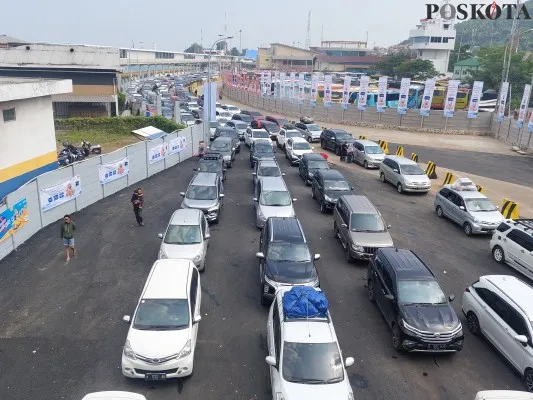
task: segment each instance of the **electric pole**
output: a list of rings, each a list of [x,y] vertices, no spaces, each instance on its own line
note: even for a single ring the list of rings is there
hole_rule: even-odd
[[[311,12],[310,10],[308,14],[307,24],[306,37],[305,46],[308,50],[310,47],[310,39],[311,21]]]

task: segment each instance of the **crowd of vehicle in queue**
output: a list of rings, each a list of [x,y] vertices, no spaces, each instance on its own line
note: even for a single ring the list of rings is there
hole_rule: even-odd
[[[261,229],[258,252],[259,296],[261,304],[270,306],[267,322],[268,353],[265,360],[269,364],[273,399],[325,398],[355,398],[345,370],[355,362],[351,357],[343,358],[328,308],[313,316],[299,314],[289,306],[287,295],[305,299],[306,307],[314,307],[316,298],[327,304],[326,298],[320,287],[319,271],[315,263],[321,255],[312,253],[293,206],[294,202],[276,158],[275,149],[281,148],[291,165],[297,165],[299,174],[324,214],[332,210],[332,227],[348,262],[368,262],[366,289],[369,301],[375,303],[390,327],[392,347],[399,352],[457,353],[464,345],[463,324],[451,305],[455,295],[447,295],[429,266],[413,250],[396,248],[380,210],[366,197],[357,193],[341,172],[332,168],[323,154],[315,153],[309,142],[320,140],[321,148],[340,153],[343,145],[352,144],[351,160],[369,168],[377,168],[380,180],[403,186],[398,192],[429,192],[431,184],[424,172],[415,162],[401,157],[384,155],[377,143],[354,139],[348,132],[335,129],[322,129],[319,140],[307,129],[277,116],[262,116],[259,112],[240,110],[230,120],[215,127],[207,153],[201,158],[186,191],[179,194],[183,197],[180,209],[174,212],[165,232],[159,235],[162,240],[158,261],[154,264],[133,315],[123,317],[130,325],[122,357],[122,372],[126,377],[153,380],[188,377],[192,374],[201,303],[200,272],[205,271],[210,234],[209,224],[220,222],[227,169],[232,167],[243,141],[249,149],[256,225]],[[481,277],[464,291],[462,308],[470,333],[487,338],[523,377],[528,391],[533,392],[533,288],[525,282],[509,275],[490,275]],[[504,220],[497,208],[466,179],[458,179],[454,185],[445,185],[437,194],[434,205],[438,216],[446,216],[461,225],[466,234],[493,233],[490,247],[496,261],[505,262],[528,277],[533,278],[533,220]],[[303,118],[299,125],[313,125],[312,121]],[[482,392],[476,398],[496,398]],[[217,104],[219,110],[227,109]]]

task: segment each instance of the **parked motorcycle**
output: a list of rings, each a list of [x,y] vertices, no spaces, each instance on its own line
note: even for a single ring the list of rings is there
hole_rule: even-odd
[[[84,149],[78,148],[67,142],[63,142],[64,149],[59,152],[58,157],[58,163],[62,166],[71,164],[71,163],[83,160],[85,158],[85,154]]]
[[[102,150],[101,145],[97,144],[93,145],[91,145],[91,143],[87,141],[82,141],[81,146],[85,154],[85,156],[87,156],[92,153],[93,154],[101,154]]]

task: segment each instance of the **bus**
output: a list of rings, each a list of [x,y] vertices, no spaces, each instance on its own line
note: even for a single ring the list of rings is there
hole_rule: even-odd
[[[432,104],[431,108],[437,110],[443,110],[447,91],[447,86],[436,86],[434,90]],[[464,110],[468,108],[468,104],[470,89],[464,88],[459,88],[458,90],[455,107],[455,110]]]
[[[395,89],[388,89],[386,96],[386,107],[397,108],[399,100],[399,91]],[[376,106],[378,93],[377,90],[373,90],[367,94],[367,106],[372,107]],[[349,102],[351,104],[357,105],[357,101],[359,93],[359,87],[356,91],[352,91],[350,95]]]

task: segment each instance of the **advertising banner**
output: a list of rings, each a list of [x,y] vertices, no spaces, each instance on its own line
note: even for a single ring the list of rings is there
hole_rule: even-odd
[[[509,89],[509,82],[503,82],[502,85],[500,93],[500,98],[498,108],[498,122],[502,122],[504,118],[505,114],[506,103]]]
[[[378,83],[378,96],[376,104],[376,110],[378,113],[385,112],[385,110],[387,106],[386,100],[387,94],[387,85],[388,87],[387,77],[380,77]]]
[[[526,84],[524,88],[524,91],[521,103],[517,122],[517,126],[518,128],[522,128],[523,126],[523,122],[526,116],[531,92],[531,86],[530,84]]]
[[[271,96],[272,94],[272,76],[271,72],[267,72],[266,74],[265,87],[265,95],[267,96]]]
[[[285,72],[281,72],[280,75],[280,98],[286,98],[286,78],[287,80],[286,74]]]
[[[290,90],[289,99],[292,101],[295,97],[295,86],[296,74],[295,72],[291,72],[290,75]]]
[[[105,184],[109,182],[113,181],[129,174],[129,160],[127,156],[121,160],[112,163],[99,165],[99,179],[101,184]]]
[[[0,242],[7,239],[17,231],[21,229],[29,220],[27,201],[25,198],[16,203],[11,207],[0,213]]]
[[[324,107],[330,108],[332,103],[332,75],[325,75],[324,80],[324,98],[323,96]]]
[[[444,110],[443,115],[446,118],[453,118],[455,110],[455,106],[456,102],[458,89],[460,81],[458,80],[450,80],[449,83],[448,89],[446,94]]]
[[[477,118],[478,114],[479,106],[479,102],[482,96],[483,90],[483,81],[475,81],[473,84],[471,97],[468,110],[467,118]]]
[[[400,87],[399,100],[397,109],[397,113],[401,115],[405,114],[407,110],[408,106],[408,98],[410,82],[410,78],[402,78]]]
[[[148,158],[149,164],[153,164],[162,161],[166,156],[168,152],[168,148],[167,143],[163,143],[149,149],[149,153]]]
[[[76,198],[81,194],[81,181],[80,176],[75,176],[53,187],[40,189],[40,203],[42,211],[46,211]]]
[[[280,72],[278,71],[275,72],[274,89],[274,94],[276,98],[279,98],[280,96]]]
[[[420,111],[420,115],[425,117],[429,116],[435,87],[435,79],[426,79],[425,86],[422,99]]]
[[[168,149],[168,154],[166,155],[170,155],[181,152],[187,148],[187,138],[184,136],[177,136],[177,137],[170,140],[169,142]]]
[[[350,95],[351,80],[351,76],[347,75],[344,77],[343,92],[341,103],[341,107],[344,109],[347,109]]]
[[[533,112],[532,112],[529,119],[528,124],[528,128],[529,132],[533,132]]]
[[[316,107],[317,95],[317,90],[319,79],[319,78],[318,74],[312,74],[311,81],[310,106],[311,105],[312,107]]]
[[[298,86],[299,90],[298,93],[298,97],[299,103],[302,103],[304,99],[305,91],[305,75],[304,73],[300,73],[298,77]]]
[[[366,109],[367,101],[367,97],[369,86],[369,77],[367,76],[361,76],[360,79],[360,87],[358,96],[357,103],[358,110],[363,111],[367,110]]]

